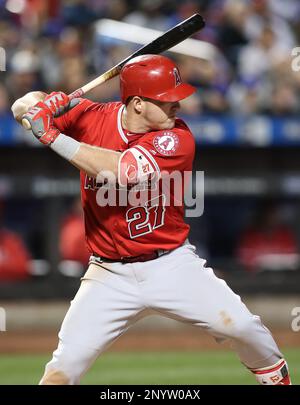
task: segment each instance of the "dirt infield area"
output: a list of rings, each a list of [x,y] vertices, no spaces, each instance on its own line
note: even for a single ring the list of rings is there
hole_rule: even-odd
[[[214,350],[225,350],[229,348],[228,343],[221,344],[217,344],[212,337],[193,327],[188,327],[183,330],[161,330],[129,331],[119,338],[111,347],[108,351],[191,351]],[[52,352],[55,348],[57,344],[57,336],[56,332],[42,331],[28,331],[24,332],[18,331],[12,332],[0,332],[0,353],[39,353]],[[288,330],[273,330],[273,336],[281,348],[292,347],[300,347],[300,338],[299,333]]]

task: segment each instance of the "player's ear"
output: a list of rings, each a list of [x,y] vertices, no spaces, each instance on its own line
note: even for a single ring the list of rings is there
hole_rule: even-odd
[[[133,104],[135,110],[139,115],[142,112],[143,108],[143,100],[142,98],[138,96],[134,96],[131,101]]]

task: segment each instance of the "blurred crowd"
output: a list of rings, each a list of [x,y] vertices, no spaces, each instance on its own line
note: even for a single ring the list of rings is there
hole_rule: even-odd
[[[128,56],[138,46],[119,40],[95,35],[94,23],[104,18],[116,20],[164,31],[197,12],[204,16],[208,26],[197,34],[193,38],[212,43],[222,55],[212,62],[192,57],[172,54],[180,68],[183,78],[197,87],[198,92],[181,104],[185,114],[246,114],[259,113],[277,116],[292,116],[299,113],[300,99],[300,74],[291,69],[292,49],[300,43],[300,2],[296,0],[206,0],[102,0],[0,0],[0,45],[6,52],[6,72],[0,72],[0,118],[9,113],[9,108],[13,101],[27,92],[38,89],[47,91],[60,90],[70,93]],[[118,80],[113,80],[107,85],[101,86],[89,94],[90,98],[101,101],[118,100]]]

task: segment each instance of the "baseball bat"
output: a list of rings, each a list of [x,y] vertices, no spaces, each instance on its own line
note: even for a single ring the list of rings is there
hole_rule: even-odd
[[[205,27],[205,22],[201,15],[195,14],[178,24],[151,42],[140,48],[135,52],[109,70],[99,76],[82,87],[76,90],[69,95],[70,99],[81,97],[89,91],[118,75],[125,64],[133,58],[140,55],[149,54],[159,54],[171,48]],[[25,119],[23,119],[22,124],[25,129],[30,129],[31,127],[29,122]]]

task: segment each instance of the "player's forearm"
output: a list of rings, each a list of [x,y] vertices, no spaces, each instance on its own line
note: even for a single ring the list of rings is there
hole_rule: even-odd
[[[74,139],[62,133],[54,124],[54,116],[59,116],[73,108],[79,103],[79,99],[70,99],[67,95],[61,92],[55,92],[46,97],[44,102],[39,102],[25,114],[23,118],[27,120],[35,137],[42,143],[48,146],[59,155],[90,176],[96,178],[100,173],[105,171],[105,177],[109,176],[115,182],[118,172],[118,163],[121,153],[81,143]]]
[[[22,97],[16,100],[13,104],[11,108],[13,114],[15,119],[20,123],[21,123],[23,115],[27,113],[34,105],[40,101],[43,101],[47,94],[43,92],[39,91],[33,91],[35,92],[30,92],[26,94]]]
[[[70,161],[76,167],[83,171],[91,177],[97,178],[98,174],[105,171],[105,172],[112,173],[117,179],[118,169],[118,164],[121,153],[110,150],[97,147],[81,143],[79,149]]]
[[[78,142],[70,137],[63,134],[60,134],[50,146],[50,148],[62,157],[67,160],[79,169],[87,174],[88,176],[96,178],[103,171],[111,173],[117,178],[118,168],[118,164],[121,153],[110,150]]]

